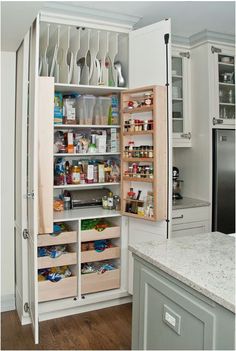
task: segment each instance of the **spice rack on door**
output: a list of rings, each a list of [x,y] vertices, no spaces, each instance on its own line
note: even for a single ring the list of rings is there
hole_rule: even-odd
[[[121,93],[121,175],[122,183],[121,196],[122,200],[121,205],[122,214],[134,218],[138,218],[153,221],[158,221],[166,218],[167,176],[167,159],[166,104],[166,88],[162,86],[148,86],[137,89],[130,89]],[[138,193],[141,195],[139,199]]]

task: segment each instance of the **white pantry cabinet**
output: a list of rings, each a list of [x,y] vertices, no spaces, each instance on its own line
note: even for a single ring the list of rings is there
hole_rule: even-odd
[[[132,263],[128,266],[128,243],[135,240],[134,231],[138,221],[142,222],[142,230],[137,237],[138,241],[143,234],[143,242],[151,237],[144,232],[159,233],[165,237],[167,232],[166,218],[150,225],[144,221],[122,216],[120,212],[103,210],[103,208],[79,209],[53,213],[52,202],[54,196],[64,189],[69,189],[69,186],[53,186],[53,116],[54,92],[105,95],[119,92],[128,88],[137,88],[158,85],[163,87],[167,85],[166,77],[170,75],[171,62],[169,49],[170,45],[170,19],[134,31],[130,28],[114,26],[107,22],[100,23],[73,17],[48,15],[44,13],[36,18],[17,53],[17,95],[18,99],[17,113],[20,117],[16,137],[21,165],[25,164],[20,173],[20,181],[16,189],[18,196],[16,206],[17,210],[16,225],[16,260],[18,264],[16,282],[17,310],[22,324],[32,323],[35,341],[39,343],[39,334],[38,325],[39,321],[114,305],[130,301],[128,290],[128,275],[132,269]],[[103,254],[100,258],[114,258],[117,265],[115,270],[104,274],[100,281],[95,273],[85,277],[81,273],[81,263],[99,257],[95,251],[81,254],[81,244],[87,241],[82,230],[82,220],[87,219],[100,219],[108,219],[112,224],[110,230],[103,232],[103,238],[113,238],[114,247]],[[70,251],[55,261],[55,266],[70,264],[72,276],[60,281],[58,285],[49,281],[38,281],[38,269],[53,265],[51,258],[37,258],[37,250],[45,243],[52,246],[53,225],[62,222],[67,223],[71,229],[57,238],[57,243],[67,243]],[[121,61],[126,87],[117,87],[117,78],[113,69],[114,59]],[[86,61],[79,61],[89,53],[90,59],[97,57],[101,67],[91,76]],[[168,140],[163,156],[170,155],[168,164],[170,177],[166,183],[171,184],[171,154]],[[172,106],[169,93],[168,107],[169,111],[169,136],[172,128],[171,120]],[[112,64],[110,73],[105,68],[108,52]],[[115,194],[120,194],[120,184],[115,182],[112,186]],[[96,233],[88,231],[87,236],[96,241]],[[94,183],[77,187],[86,189],[94,188]],[[28,80],[29,81],[28,111],[26,105]],[[171,192],[167,205],[171,206]],[[78,62],[82,62],[83,72],[79,66]],[[28,146],[22,143],[28,138]],[[68,53],[69,46],[71,50],[69,58]],[[28,57],[27,47],[31,53]],[[28,172],[26,169],[28,157]],[[112,83],[110,78],[113,74]]]
[[[189,49],[185,47],[179,47],[172,45],[172,116],[173,138],[173,147],[191,147],[191,108],[191,92],[190,88],[191,84],[191,76],[190,72],[191,56]]]
[[[212,109],[212,128],[235,128],[235,48],[225,45],[215,44],[211,46],[210,60],[211,66],[210,64],[211,70],[210,71],[213,84],[213,93],[212,98],[213,102]]]

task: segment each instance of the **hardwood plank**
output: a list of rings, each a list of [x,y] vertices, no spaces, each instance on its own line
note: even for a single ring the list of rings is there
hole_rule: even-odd
[[[32,334],[31,325],[21,326],[16,311],[6,312],[2,313],[2,320],[1,349],[4,350],[91,350],[131,350],[131,304],[125,304],[104,309],[61,318],[53,319],[48,321],[40,322],[40,344],[35,346]]]

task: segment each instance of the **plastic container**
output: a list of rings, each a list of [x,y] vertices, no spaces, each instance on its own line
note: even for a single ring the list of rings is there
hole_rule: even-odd
[[[101,96],[96,98],[96,101],[94,109],[93,124],[100,125],[108,125],[109,123],[109,117],[111,113],[112,99],[111,97],[105,97]]]
[[[92,95],[82,95],[77,98],[76,107],[76,114],[78,122],[78,124],[83,125],[92,125],[93,121],[94,108],[96,100],[96,97]]]

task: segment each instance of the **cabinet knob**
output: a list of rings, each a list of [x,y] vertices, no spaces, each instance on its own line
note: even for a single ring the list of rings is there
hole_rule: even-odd
[[[181,138],[188,139],[190,140],[191,138],[191,132],[187,132],[189,133],[185,133],[181,134]]]

